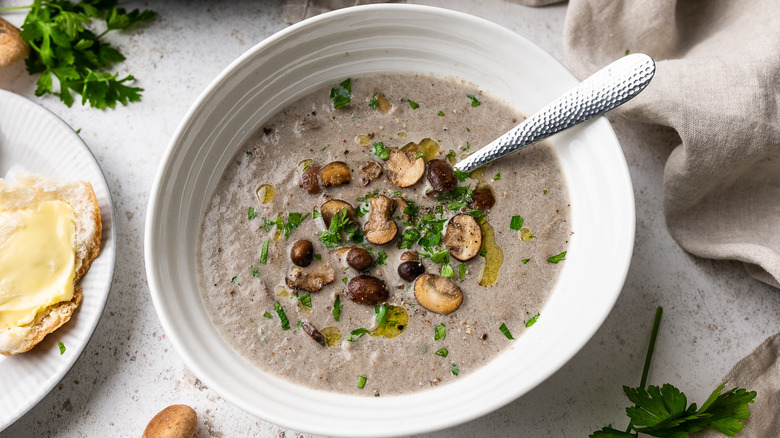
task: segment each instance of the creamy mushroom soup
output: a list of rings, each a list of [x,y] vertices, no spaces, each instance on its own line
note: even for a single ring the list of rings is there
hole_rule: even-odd
[[[478,369],[506,349],[545,315],[541,310],[563,266],[570,232],[567,190],[553,149],[541,144],[467,174],[453,170],[453,164],[517,124],[523,116],[470,83],[411,74],[388,74],[348,79],[308,95],[279,113],[250,138],[226,168],[203,218],[198,258],[202,295],[213,322],[226,341],[246,359],[264,371],[315,389],[377,397],[423,390],[452,382]]]

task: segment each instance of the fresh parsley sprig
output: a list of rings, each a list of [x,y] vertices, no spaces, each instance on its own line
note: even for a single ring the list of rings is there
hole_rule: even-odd
[[[126,30],[138,24],[152,21],[156,16],[156,12],[134,10],[130,12],[116,6],[117,0],[86,0],[76,3],[65,0],[36,0],[28,8],[30,9],[21,28],[21,37],[31,48],[26,64],[29,74],[39,74],[35,95],[54,94],[69,107],[74,103],[73,93],[81,94],[82,103],[98,109],[114,108],[117,102],[123,105],[140,100],[143,89],[126,85],[135,79],[131,74],[124,77],[102,71],[127,58],[101,38],[109,32],[116,30]],[[105,22],[105,30],[97,35],[86,27],[91,24],[93,19]],[[0,8],[3,12],[19,7]]]
[[[625,409],[630,422],[626,431],[605,427],[589,435],[590,438],[635,438],[642,434],[658,437],[677,438],[689,437],[689,434],[708,428],[718,431],[728,436],[733,436],[745,426],[742,422],[750,416],[748,405],[754,402],[757,392],[735,387],[724,392],[726,381],[716,388],[700,408],[694,403],[688,405],[686,395],[671,384],[665,384],[660,387],[651,385],[645,390],[646,380],[663,309],[658,307],[653,328],[640,384],[638,388],[623,387],[624,393],[634,405]]]

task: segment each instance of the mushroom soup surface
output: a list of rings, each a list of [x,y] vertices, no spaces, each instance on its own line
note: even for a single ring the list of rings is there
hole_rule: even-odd
[[[352,78],[312,93],[281,111],[250,137],[225,170],[203,218],[197,260],[202,297],[213,322],[226,341],[247,360],[267,372],[315,389],[369,396],[393,395],[423,390],[454,381],[484,365],[545,316],[541,310],[563,266],[570,233],[568,193],[553,149],[540,144],[467,174],[454,171],[451,165],[517,124],[523,117],[504,103],[464,81],[411,74],[384,74]]]

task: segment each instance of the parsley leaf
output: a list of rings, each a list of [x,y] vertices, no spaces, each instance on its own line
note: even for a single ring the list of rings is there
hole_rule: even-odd
[[[332,312],[333,317],[334,316],[335,321],[339,321],[340,319],[341,309],[342,311],[343,306],[340,301],[340,297],[341,296],[337,295],[334,301]]]
[[[298,295],[298,299],[301,304],[306,307],[310,308],[312,307],[311,296],[309,293],[302,293]]]
[[[390,149],[385,146],[383,142],[374,142],[373,145],[373,154],[384,161],[388,160]]]
[[[262,264],[267,264],[268,255],[270,239],[266,239],[263,243],[262,245],[260,258],[259,262]]]
[[[436,326],[435,331],[434,340],[444,340],[446,337],[446,329],[445,324],[441,323]]]
[[[550,263],[556,264],[560,262],[561,261],[565,260],[565,258],[567,251],[565,251],[561,253],[547,258],[547,261]]]
[[[369,331],[364,328],[360,328],[353,330],[350,332],[350,336],[348,336],[347,341],[351,342],[355,342],[358,339],[365,335]]]
[[[452,363],[450,372],[451,370],[452,375],[457,376],[459,375],[459,370],[458,366],[454,363]]]
[[[511,218],[510,225],[510,229],[515,230],[521,230],[524,220],[521,216],[512,216]]]
[[[500,327],[499,326],[500,331],[504,334],[506,338],[510,340],[514,340],[514,339],[511,333],[507,327],[505,323],[502,323]]]
[[[61,355],[63,355],[66,350],[66,348],[64,344],[60,341],[57,341],[58,348]]]
[[[333,99],[333,105],[334,109],[338,109],[350,103],[351,101],[351,78],[347,78],[339,84],[337,88],[332,88],[330,92],[330,98]]]
[[[364,388],[367,381],[367,378],[364,376],[358,376],[357,388],[362,389]]]
[[[468,94],[467,97],[472,100],[471,105],[472,107],[476,107],[481,105],[481,101],[478,100],[477,97],[471,94]]]
[[[415,102],[410,99],[406,99],[410,106],[413,110],[419,108],[419,104]]]
[[[435,355],[442,357],[447,357],[448,353],[448,352],[447,348],[442,348],[435,352]]]
[[[290,328],[289,321],[285,313],[283,308],[279,302],[275,302],[274,307],[275,310],[280,319],[282,328],[284,330],[289,330]]]
[[[248,220],[252,220],[256,218],[258,214],[256,210],[252,207],[248,207]]]
[[[530,327],[533,325],[537,322],[539,317],[540,317],[540,313],[537,313],[527,321],[526,320],[525,325],[526,327]]]

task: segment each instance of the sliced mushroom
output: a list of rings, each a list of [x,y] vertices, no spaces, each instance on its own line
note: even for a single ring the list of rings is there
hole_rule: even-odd
[[[318,343],[322,346],[326,346],[326,340],[323,334],[318,330],[314,326],[308,322],[303,322],[301,326],[304,332],[308,334],[314,341]]]
[[[401,254],[400,259],[402,261],[415,261],[419,260],[419,254],[415,251],[406,251]]]
[[[326,227],[330,227],[330,225],[332,218],[343,210],[347,211],[346,215],[355,223],[357,223],[357,213],[352,205],[345,201],[334,199],[330,199],[321,206],[321,214]]]
[[[448,162],[440,159],[435,159],[428,162],[427,177],[434,190],[438,192],[445,192],[453,189],[457,187],[458,181],[453,169]]]
[[[347,286],[347,291],[351,300],[359,304],[376,305],[383,303],[389,298],[389,291],[384,282],[376,277],[365,275],[361,275],[351,279]]]
[[[395,203],[396,209],[395,207],[395,211],[407,222],[411,220],[410,216],[404,212],[409,203],[402,197],[393,197],[392,199]]]
[[[395,148],[390,148],[389,157],[386,163],[388,170],[388,177],[391,182],[397,186],[403,188],[409,187],[414,185],[420,181],[425,173],[425,160],[421,157],[417,158],[415,153],[411,152],[405,153]]]
[[[444,238],[444,245],[450,251],[450,255],[456,259],[463,262],[471,260],[478,255],[482,244],[482,234],[481,229],[475,218],[468,214],[463,213],[457,215],[449,220]]]
[[[381,245],[388,243],[396,237],[398,230],[396,223],[390,217],[395,206],[394,201],[384,195],[381,195],[370,198],[370,212],[367,221],[364,226],[364,233],[366,240],[374,244]]]
[[[472,197],[473,201],[469,204],[469,208],[474,209],[480,209],[486,211],[493,207],[495,204],[495,197],[492,191],[489,187],[478,187],[472,192]]]
[[[398,267],[397,271],[399,275],[404,281],[411,282],[415,280],[419,276],[425,273],[425,268],[420,261],[405,261],[401,263]]]
[[[367,186],[371,181],[375,180],[380,177],[383,172],[382,166],[375,161],[367,161],[360,169],[360,181],[362,186]]]
[[[335,277],[335,272],[329,265],[319,265],[312,269],[305,271],[298,267],[293,268],[286,278],[286,283],[289,288],[297,290],[302,290],[313,293],[321,290],[325,285],[334,281]]]
[[[310,265],[312,261],[314,252],[313,251],[313,245],[311,241],[303,239],[295,242],[291,248],[290,257],[292,262],[296,265],[301,267],[305,267]]]
[[[320,193],[321,189],[318,180],[318,174],[320,170],[320,166],[312,164],[307,167],[303,172],[301,176],[301,187],[309,194],[315,195]]]
[[[346,254],[346,263],[352,268],[358,271],[364,271],[370,268],[373,264],[373,258],[369,252],[362,248],[354,247],[348,250]]]
[[[340,161],[336,161],[328,164],[321,169],[319,173],[320,180],[323,186],[326,187],[347,184],[351,181],[351,172],[346,163]]]
[[[423,274],[416,279],[414,287],[415,298],[422,307],[432,312],[443,314],[451,313],[459,308],[463,300],[463,294],[459,287],[450,279],[438,275],[428,274]]]

